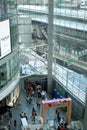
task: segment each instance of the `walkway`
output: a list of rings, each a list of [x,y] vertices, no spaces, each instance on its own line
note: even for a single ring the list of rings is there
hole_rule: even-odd
[[[20,97],[21,102],[21,105],[15,104],[15,105],[12,109],[11,107],[12,116],[11,125],[11,129],[9,130],[21,130],[21,122],[20,118],[21,120],[20,115],[23,111],[24,112],[27,114],[28,118],[28,122],[31,123],[32,122],[31,117],[31,113],[33,105],[34,106],[39,116],[41,115],[41,107],[40,110],[37,108],[36,103],[36,97],[33,99],[32,104],[28,104],[26,101],[26,92],[23,91],[25,90],[22,90],[19,99]],[[46,121],[50,120],[54,120],[55,118],[55,109],[48,109],[46,113]],[[3,124],[4,128],[6,125],[8,128],[9,122],[9,116],[8,112],[6,113],[5,113],[3,117],[3,121],[0,122],[0,128]],[[14,122],[15,118],[17,121],[17,126],[15,129],[14,125]],[[63,112],[59,114],[61,114],[61,117],[65,118],[65,113]],[[49,96],[46,97],[49,99]],[[2,130],[1,128],[0,130]]]

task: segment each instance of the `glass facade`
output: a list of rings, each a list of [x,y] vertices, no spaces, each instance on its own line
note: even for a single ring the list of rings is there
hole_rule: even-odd
[[[21,48],[21,60],[22,60],[21,64],[22,74],[26,74],[30,75],[35,74],[47,74],[47,54],[48,50],[47,45],[47,40],[45,36],[43,35],[42,31],[47,31],[47,24],[42,22],[44,18],[43,19],[43,15],[40,15],[39,11],[40,13],[44,7],[47,11],[49,9],[45,6],[46,7],[41,6],[41,0],[40,3],[37,7],[37,2],[35,1],[33,1],[33,4],[29,3],[25,1],[21,1],[21,6],[19,0],[18,9],[18,20],[19,40],[20,46],[24,48]],[[29,59],[24,61],[23,57],[25,57],[25,59]],[[37,11],[38,8],[38,11],[39,12],[35,12]],[[47,18],[46,18],[47,20],[49,19]],[[44,63],[45,60],[45,65]],[[47,17],[47,14],[46,15]],[[28,54],[25,54],[26,53]]]
[[[0,0],[0,22],[2,22],[9,19],[10,29],[10,39],[11,49],[11,53],[5,56],[0,59],[0,90],[5,89],[3,88],[10,86],[8,85],[12,83],[12,79],[18,75],[19,71],[19,54],[18,39],[18,26],[17,11],[17,1],[15,0]],[[3,28],[4,30],[4,27]],[[4,51],[4,48],[3,49]]]
[[[53,26],[53,39],[50,40],[54,43],[52,43],[52,48],[51,50],[53,55],[48,59],[52,58],[52,75],[61,83],[63,87],[73,95],[75,96],[75,98],[84,104],[85,102],[86,93],[87,81],[87,73],[86,75],[87,69],[86,70],[87,60],[86,50],[87,46],[86,43],[87,37],[86,39],[87,32],[86,17],[86,8],[82,9],[80,5],[82,4],[78,1],[74,1],[74,0],[71,2],[62,0],[58,1],[56,0],[54,1],[53,12],[53,25],[51,25],[51,27]],[[31,3],[25,4],[22,0],[22,5],[18,5],[18,16],[22,18],[27,17],[29,20],[30,18],[30,24],[27,25],[25,21],[24,22],[19,24],[19,28],[22,28],[20,33],[19,34],[19,39],[21,44],[26,43],[27,46],[32,49],[31,50],[35,52],[35,58],[29,59],[29,64],[35,68],[37,67],[36,64],[37,63],[39,67],[39,63],[35,62],[39,59],[36,58],[38,53],[42,58],[45,57],[44,61],[47,60],[48,54],[48,49],[49,47],[47,43],[49,43],[48,36],[48,25],[49,13],[47,3],[43,4],[43,6],[40,2],[38,6],[36,1],[34,1],[33,4],[29,4]],[[50,67],[51,61],[48,61],[48,67]],[[22,37],[25,37],[24,41],[22,41]],[[42,37],[43,34],[45,38]],[[26,27],[27,28],[29,29],[27,31]],[[25,36],[29,35],[28,36],[28,37]],[[29,38],[30,40],[27,39]],[[40,39],[42,38],[43,40]],[[49,55],[50,56],[51,52]]]
[[[70,5],[70,3],[61,3],[58,5],[62,7],[60,8],[54,8],[54,24],[55,22],[54,29],[54,41],[53,45],[54,45],[53,53],[53,57],[54,61],[53,66],[54,75],[57,79],[58,77],[59,82],[61,82],[63,86],[79,100],[84,103],[85,103],[86,96],[87,80],[87,76],[86,74],[87,70],[86,68],[87,62],[86,47],[87,49],[86,40],[87,31],[86,26],[86,10],[84,9],[82,10],[79,6],[79,10],[77,6],[80,3],[72,3],[72,8]],[[70,7],[68,7],[69,5]],[[57,14],[58,12],[58,16]]]
[[[56,80],[60,85],[61,83],[62,88],[68,92],[80,102],[85,105],[86,100],[87,86],[87,51],[87,43],[86,45],[87,37],[87,12],[86,5],[83,1],[84,5],[78,0],[66,1],[68,0],[54,0],[54,5],[49,4],[54,7],[50,9],[48,2],[52,1],[50,0],[46,0],[42,1],[36,0],[28,1],[30,0],[1,0],[0,3],[0,21],[2,21],[8,19],[10,20],[11,43],[12,51],[12,53],[5,57],[6,60],[1,59],[0,62],[0,77],[2,77],[0,83],[0,88],[4,87],[9,81],[10,80],[11,81],[13,77],[15,77],[19,70],[19,50],[21,55],[21,60],[22,60],[20,65],[22,69],[22,74],[26,74],[30,75],[35,74],[48,74],[48,81],[51,82],[51,77]],[[51,29],[53,28],[52,32],[49,32],[51,27]],[[53,14],[51,14],[52,12],[51,13],[52,9],[53,9]],[[20,44],[20,49],[18,44],[18,43]],[[50,69],[47,71],[48,67]],[[52,22],[51,20],[53,20],[53,24]]]
[[[16,15],[16,8],[17,4],[16,0],[1,0],[0,3],[0,19],[3,20],[9,18],[10,18]]]
[[[7,62],[3,63],[0,67],[0,90],[2,90],[5,86],[6,88],[6,84],[7,86],[11,81],[12,83],[12,79],[17,76],[17,75],[19,71],[19,59],[18,52],[14,54],[13,55],[13,56],[9,58],[8,58]]]

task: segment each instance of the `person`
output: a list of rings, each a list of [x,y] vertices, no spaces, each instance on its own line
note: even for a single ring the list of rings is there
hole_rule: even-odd
[[[59,123],[61,118],[60,117],[60,113],[58,111],[57,115],[57,119]]]
[[[46,95],[46,91],[43,90],[41,93],[42,99],[44,99],[45,101]]]
[[[61,130],[65,130],[64,126],[62,126]]]
[[[37,96],[39,98],[41,98],[41,93],[38,89]]]
[[[30,96],[29,98],[29,95],[26,99],[27,103],[29,103]]]
[[[27,114],[25,112],[24,114],[24,118],[25,117],[27,121],[28,119]]]
[[[9,112],[9,118],[12,119],[12,113],[9,109],[8,114]]]
[[[9,119],[8,124],[8,129],[11,130],[11,121]]]
[[[36,111],[34,106],[33,105],[32,111],[36,112],[34,111]]]
[[[33,105],[31,116],[32,114],[32,121],[36,122],[35,121],[35,116],[37,116],[36,110],[35,109]]]
[[[32,121],[36,122],[35,121],[35,114],[36,112],[32,110]]]
[[[14,127],[18,126],[17,125],[17,121],[15,119],[14,121]]]
[[[66,130],[67,128],[68,123],[66,122],[64,124]]]
[[[30,95],[29,100],[29,104],[31,104],[33,99],[33,97],[34,96]]]
[[[38,98],[37,105],[37,106],[40,110],[41,101],[41,98]]]
[[[36,101],[37,107],[38,108],[40,108],[41,101],[39,97]]]
[[[36,96],[35,95],[34,89],[32,92],[32,97]]]
[[[57,130],[61,130],[60,126],[58,126]]]
[[[61,126],[64,126],[64,122],[65,123],[63,118],[61,118],[60,121]]]
[[[32,94],[33,88],[34,87],[29,87],[29,93]]]
[[[55,111],[56,116],[56,118],[58,113],[58,109],[57,107]]]
[[[24,116],[24,112],[23,112],[20,114],[21,118],[25,117]]]

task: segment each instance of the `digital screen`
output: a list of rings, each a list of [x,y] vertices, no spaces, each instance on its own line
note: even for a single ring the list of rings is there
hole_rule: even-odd
[[[5,21],[0,22],[0,59],[9,54],[10,52],[11,54],[11,47],[10,34],[10,25],[9,20],[5,20]]]

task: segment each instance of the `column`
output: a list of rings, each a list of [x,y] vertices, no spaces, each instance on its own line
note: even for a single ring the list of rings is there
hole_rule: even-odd
[[[52,90],[52,86],[53,88],[52,83],[52,62],[53,58],[52,60],[53,52],[53,0],[49,0],[49,9],[48,22],[48,89],[47,87],[48,92],[51,92]]]
[[[70,123],[71,119],[71,115],[72,107],[72,100],[68,102],[66,103],[68,103],[66,116],[66,122],[69,123]]]
[[[42,109],[41,116],[43,119],[43,123],[45,123],[46,117],[46,107],[44,103],[42,103]]]

